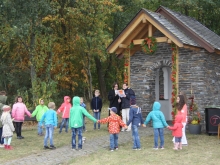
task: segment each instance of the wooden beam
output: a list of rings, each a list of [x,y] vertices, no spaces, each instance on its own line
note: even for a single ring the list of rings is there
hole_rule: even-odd
[[[151,37],[152,37],[152,24],[149,24],[148,27],[148,36]]]
[[[184,48],[193,50],[197,51],[201,50],[201,48],[189,45],[184,44],[183,48],[184,46]]]
[[[147,21],[145,17],[143,17],[142,22],[143,23],[147,23]]]
[[[128,48],[128,45],[126,44],[121,44],[120,43],[119,48]]]
[[[140,23],[141,21],[142,23],[143,16],[147,15],[143,13],[141,14],[131,22],[130,23],[125,29],[117,38],[108,49],[109,53],[114,53],[118,47],[119,45],[120,44],[131,34]]]
[[[167,42],[168,38],[166,37],[157,37],[156,40],[156,42]],[[140,45],[143,41],[145,39],[140,39],[136,40],[133,40],[134,45]]]
[[[215,52],[218,54],[220,54],[220,50],[215,49]]]
[[[167,43],[172,43],[172,41],[173,40],[169,39],[168,38]]]

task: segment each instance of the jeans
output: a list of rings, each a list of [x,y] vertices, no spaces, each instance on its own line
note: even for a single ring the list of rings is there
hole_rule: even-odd
[[[72,128],[72,149],[76,149],[76,135],[78,132],[78,149],[82,149],[82,127],[78,127],[80,128]]]
[[[95,119],[100,120],[100,116],[101,112],[94,112],[93,114],[94,118],[97,118]],[[96,123],[94,123],[94,129],[96,129]],[[98,123],[98,129],[100,129],[100,123]]]
[[[154,147],[157,148],[158,148],[158,135],[160,138],[160,148],[163,147],[164,147],[164,129],[162,128],[154,128]]]
[[[86,131],[85,122],[85,115],[83,115],[83,131]]]
[[[4,138],[2,137],[3,127],[1,127],[0,130],[0,144],[4,144]]]
[[[40,120],[38,123],[38,135],[42,135],[43,133],[43,128],[42,127],[44,124],[44,122],[43,122],[41,127],[40,124]]]
[[[63,118],[61,123],[59,132],[61,133],[62,132],[62,128],[63,128],[65,122],[65,132],[68,132],[69,120],[69,118]]]
[[[17,137],[20,137],[21,135],[22,126],[23,122],[15,122],[14,121],[15,131],[17,135]]]
[[[138,126],[134,125],[132,125],[132,131],[133,145],[133,149],[140,148],[141,148],[140,144],[140,140],[138,132]]]
[[[118,147],[118,134],[110,134],[110,149],[113,150],[117,147]]]
[[[129,114],[130,108],[125,108],[127,109],[122,109],[122,119],[124,123],[128,123],[127,122],[129,119]],[[131,124],[129,124],[128,129],[129,131],[131,128]]]
[[[53,141],[53,135],[54,129],[54,125],[50,124],[46,125],[45,124],[45,129],[46,131],[44,141],[44,146],[47,146],[47,141],[49,137],[50,140],[50,146],[54,146]]]

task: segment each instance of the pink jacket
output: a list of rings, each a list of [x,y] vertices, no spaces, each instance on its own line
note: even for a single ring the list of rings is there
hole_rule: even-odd
[[[71,98],[68,96],[64,96],[64,101],[57,111],[57,113],[58,115],[61,111],[62,113],[62,118],[69,118],[70,110],[72,106],[70,102],[69,102],[66,100]]]
[[[25,112],[30,118],[31,116],[31,114],[27,109],[26,105],[23,103],[18,102],[14,104],[12,110],[12,118],[14,118],[14,121],[17,122],[23,122],[25,117]]]

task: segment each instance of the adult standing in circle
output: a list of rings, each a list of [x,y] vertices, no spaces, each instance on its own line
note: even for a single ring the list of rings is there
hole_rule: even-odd
[[[31,117],[31,113],[28,111],[26,106],[23,102],[23,100],[21,96],[17,96],[15,100],[15,104],[13,105],[12,112],[12,117],[14,120],[15,130],[17,135],[17,139],[22,139],[25,137],[21,136],[22,125],[24,121],[25,117],[25,113],[26,114],[30,117]]]
[[[110,102],[109,108],[114,107],[118,108],[117,109],[117,113],[115,114],[119,114],[117,115],[121,116],[121,110],[120,112],[121,108],[121,100],[117,93],[117,91],[119,87],[118,83],[116,82],[115,81],[112,85],[112,89],[110,90],[108,95],[108,99]],[[110,113],[109,114],[110,116]]]
[[[187,106],[185,102],[184,96],[182,95],[178,95],[177,100],[177,111],[178,109],[177,115],[182,115],[183,118],[182,121],[183,126],[182,131],[182,138],[181,142],[182,140],[182,144],[183,146],[186,145],[184,146],[188,145],[186,137],[185,130],[187,119]]]
[[[126,83],[123,84],[124,96],[121,97],[121,101],[122,101],[121,105],[122,111],[122,118],[124,123],[128,123],[126,122],[129,121],[130,104],[130,98],[131,96],[135,96],[135,95],[134,91],[130,88],[128,88],[128,84]],[[131,123],[128,127],[129,128],[125,131],[130,131],[131,129]],[[123,127],[121,131],[124,131]]]

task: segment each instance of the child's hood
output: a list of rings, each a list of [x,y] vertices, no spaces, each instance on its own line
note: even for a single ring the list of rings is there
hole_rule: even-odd
[[[70,102],[66,101],[71,98],[68,96],[64,96],[64,103],[68,104]]]
[[[182,115],[176,115],[175,118],[175,123],[182,123],[182,119],[183,119]]]
[[[154,102],[153,107],[153,111],[160,111],[161,105],[159,102]]]
[[[73,97],[73,102],[72,100],[73,106],[80,106],[80,98],[78,96],[74,96],[76,97]]]

